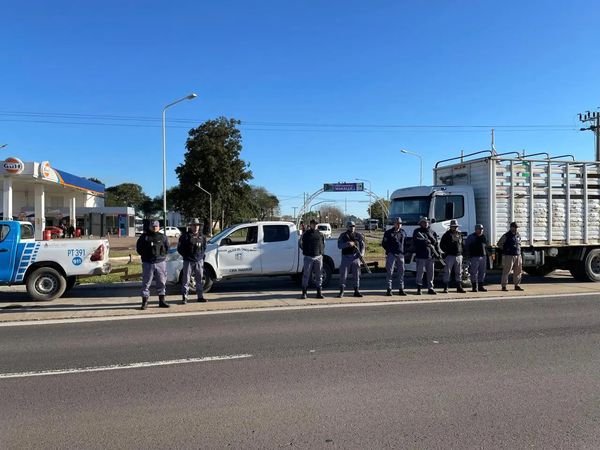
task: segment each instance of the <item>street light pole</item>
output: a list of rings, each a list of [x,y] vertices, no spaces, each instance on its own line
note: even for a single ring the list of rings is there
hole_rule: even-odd
[[[167,221],[167,214],[166,191],[166,110],[170,107],[176,104],[185,100],[191,100],[197,97],[197,94],[192,93],[187,96],[170,103],[165,106],[162,111],[162,127],[163,149],[163,211],[164,229],[166,233]]]
[[[420,181],[419,186],[422,186],[423,182],[423,161],[421,155],[417,154],[417,153],[401,149],[401,153],[412,155],[420,159]]]
[[[372,196],[371,181],[366,179],[355,178],[355,180],[360,181],[368,182],[369,184],[369,198],[370,202],[368,211],[370,220],[372,213],[372,205],[373,201]]]
[[[212,218],[212,194],[203,188],[202,187],[200,182],[199,182],[195,185],[204,192],[209,195],[209,228],[210,228],[209,232],[209,236],[212,236],[213,223]]]

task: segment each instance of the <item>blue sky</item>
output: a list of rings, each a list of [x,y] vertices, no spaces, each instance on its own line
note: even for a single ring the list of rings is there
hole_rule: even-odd
[[[253,184],[264,186],[280,198],[284,214],[301,203],[303,192],[314,192],[326,182],[369,179],[376,194],[383,195],[395,188],[419,184],[419,159],[399,153],[402,147],[423,155],[426,183],[431,179],[431,166],[438,160],[490,147],[489,126],[495,126],[498,151],[524,150],[574,154],[578,159],[594,159],[593,133],[580,131],[576,113],[600,107],[599,69],[600,9],[589,2],[395,1],[237,1],[133,1],[75,2],[12,2],[3,6],[3,24],[0,30],[0,144],[7,144],[0,156],[18,156],[25,160],[50,160],[55,167],[83,176],[96,176],[108,185],[136,181],[153,197],[162,191],[162,157],[160,116],[163,105],[195,91],[199,98],[177,105],[168,111],[168,118],[190,121],[168,123],[168,185],[177,184],[174,168],[182,161],[188,128],[220,115],[242,119],[243,155],[254,174]],[[365,194],[328,194],[320,199],[337,201],[351,213],[366,216]],[[441,125],[474,125],[482,128],[437,128]],[[547,128],[534,128],[530,125],[551,125]],[[387,127],[410,125],[418,128]]]

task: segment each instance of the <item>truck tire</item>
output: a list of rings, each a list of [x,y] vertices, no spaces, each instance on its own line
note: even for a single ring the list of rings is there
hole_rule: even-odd
[[[583,266],[583,270],[587,281],[600,282],[600,249],[596,248],[597,249],[593,249],[586,255]]]
[[[67,279],[56,270],[50,267],[43,267],[36,269],[27,277],[26,284],[27,291],[31,298],[37,301],[50,301],[60,297],[64,294],[67,286]]]

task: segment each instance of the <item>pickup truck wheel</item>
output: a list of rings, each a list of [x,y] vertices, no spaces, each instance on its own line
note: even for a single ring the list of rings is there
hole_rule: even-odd
[[[326,263],[323,264],[322,277],[322,288],[326,288],[330,282],[332,277],[332,270],[330,265]]]
[[[42,267],[33,271],[27,278],[26,286],[28,294],[36,301],[49,301],[58,298],[64,294],[67,286],[67,280],[56,270],[50,267]]]
[[[214,279],[211,274],[208,270],[204,270],[203,277],[203,292],[205,293],[210,291],[214,283]],[[189,292],[196,293],[196,282],[194,277],[192,276],[190,279]],[[182,286],[182,277],[183,271],[181,271],[179,277],[179,285]]]

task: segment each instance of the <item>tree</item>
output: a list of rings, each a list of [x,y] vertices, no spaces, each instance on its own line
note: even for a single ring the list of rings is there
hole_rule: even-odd
[[[106,188],[105,191],[105,206],[126,206],[133,207],[137,210],[141,209],[144,202],[151,199],[143,192],[142,188],[139,184],[129,183],[123,183],[118,185]]]
[[[248,164],[239,157],[242,149],[241,134],[237,127],[241,122],[237,120],[221,117],[214,120],[209,120],[189,131],[183,163],[175,169],[179,180],[179,196],[176,202],[179,210],[187,217],[208,217],[209,209],[209,196],[197,187],[198,182],[207,191],[212,194],[213,216],[217,218],[224,214],[226,223],[242,219],[250,200],[251,188],[246,182],[254,177],[248,168]]]
[[[87,179],[90,181],[100,184],[105,184],[102,181],[97,178],[93,177],[88,177]]]
[[[381,198],[377,200],[372,204],[370,206],[371,216],[369,217],[376,219],[380,219],[383,217],[387,217],[388,215],[387,211],[388,211],[390,205],[390,201]],[[385,206],[382,215],[382,202]]]
[[[279,214],[279,200],[275,195],[271,194],[263,187],[251,186],[250,199],[249,205],[251,209],[255,214],[255,217],[259,220],[264,220],[268,217],[271,217]]]

